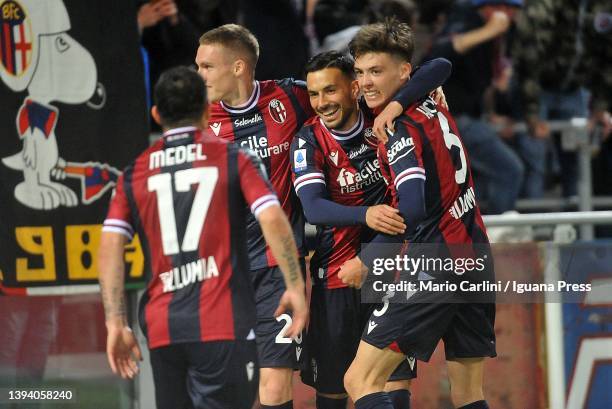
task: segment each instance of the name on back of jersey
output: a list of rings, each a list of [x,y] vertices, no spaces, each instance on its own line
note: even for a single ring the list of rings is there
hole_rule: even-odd
[[[201,144],[188,144],[186,145],[181,145],[173,147],[169,147],[163,150],[156,151],[151,153],[149,159],[149,168],[150,170],[162,167],[178,165],[188,162],[191,162],[199,160],[205,160],[207,157],[203,153]]]
[[[263,136],[252,135],[241,141],[239,143],[241,147],[249,149],[256,153],[257,156],[261,158],[266,158],[272,155],[278,155],[289,150],[290,144],[289,142],[284,142],[280,144],[269,147],[267,137]]]
[[[461,196],[457,198],[449,210],[449,212],[454,219],[459,219],[465,214],[473,209],[476,205],[476,200],[475,193],[473,187],[469,187],[465,193]]]
[[[164,293],[176,291],[198,282],[201,282],[208,279],[219,276],[218,268],[214,256],[209,256],[206,258],[202,258],[195,261],[184,264],[179,267],[175,267],[171,270],[160,274],[159,277],[163,285],[163,291]]]
[[[416,110],[420,112],[426,116],[428,120],[429,119],[433,118],[437,113],[437,106],[434,100],[430,97],[426,99],[425,99],[421,105],[416,108]]]
[[[394,142],[388,150],[387,154],[389,165],[393,164],[398,160],[404,157],[414,149],[414,142],[412,137],[404,136],[398,140]]]

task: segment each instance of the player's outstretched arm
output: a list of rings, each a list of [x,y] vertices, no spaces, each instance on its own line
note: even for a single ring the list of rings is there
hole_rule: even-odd
[[[112,371],[124,378],[133,378],[138,372],[137,361],[142,360],[142,355],[136,339],[128,325],[124,289],[124,247],[128,239],[122,234],[107,232],[102,232],[99,251],[99,278],[108,334],[107,339],[107,357]]]
[[[293,322],[287,333],[290,337],[298,336],[306,324],[308,313],[305,296],[305,288],[299,261],[297,249],[290,224],[283,210],[277,204],[266,208],[259,213],[258,218],[264,237],[283,274],[287,289],[281,299],[275,317],[281,314],[289,308],[293,314]]]

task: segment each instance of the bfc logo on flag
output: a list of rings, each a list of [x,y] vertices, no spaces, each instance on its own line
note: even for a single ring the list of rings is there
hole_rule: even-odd
[[[13,0],[8,0],[0,3],[0,61],[5,71],[9,74],[15,76],[19,76],[27,70],[32,61],[32,40],[33,36],[30,21],[23,7],[17,2]]]

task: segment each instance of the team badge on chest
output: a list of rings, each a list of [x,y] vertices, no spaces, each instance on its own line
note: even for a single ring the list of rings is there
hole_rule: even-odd
[[[282,102],[277,99],[272,99],[268,105],[269,112],[272,118],[275,122],[279,124],[283,124],[287,118],[287,112]]]

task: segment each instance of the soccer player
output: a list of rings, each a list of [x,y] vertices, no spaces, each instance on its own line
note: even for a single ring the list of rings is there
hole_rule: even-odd
[[[404,233],[405,226],[396,209],[384,204],[388,199],[387,186],[380,172],[377,156],[377,142],[372,130],[372,116],[364,102],[361,107],[358,101],[359,88],[355,80],[352,58],[334,51],[320,54],[312,58],[306,66],[307,85],[311,106],[318,116],[307,121],[292,142],[294,185],[309,222],[317,225],[316,249],[310,263],[312,278],[311,312],[306,347],[307,364],[302,371],[302,380],[317,390],[317,409],[345,408],[347,397],[343,384],[343,377],[356,353],[361,333],[375,305],[361,303],[360,292],[344,283],[337,274],[342,264],[357,255],[362,241],[369,241],[375,233],[364,226],[389,234]],[[388,386],[397,409],[409,407],[409,379],[414,378],[414,358],[404,362],[391,378],[391,382]],[[411,85],[419,89],[423,96],[443,82],[450,74],[450,62],[444,67],[417,78]]]
[[[208,133],[232,141],[251,150],[262,159],[273,187],[292,225],[300,256],[306,255],[304,235],[304,218],[300,203],[292,189],[290,147],[292,139],[307,119],[314,115],[304,82],[290,79],[265,81],[255,81],[254,74],[259,52],[259,46],[256,38],[246,28],[233,24],[228,24],[206,32],[201,38],[195,61],[199,71],[207,83],[211,112]],[[286,313],[274,319],[273,312],[284,289],[276,261],[266,246],[257,223],[252,218],[248,221],[247,234],[251,271],[255,292],[257,318],[256,335],[261,373],[259,396],[262,408],[292,409],[292,373],[303,350],[301,335],[295,338],[295,345],[286,334],[284,328],[291,324],[292,316]],[[396,104],[406,108],[409,90],[398,95]]]
[[[141,327],[147,338],[153,372],[158,409],[199,408],[250,408],[255,398],[258,375],[254,342],[255,310],[245,237],[246,224],[244,208],[248,205],[282,271],[286,286],[275,314],[280,315],[288,308],[293,311],[293,321],[285,330],[288,337],[299,334],[307,318],[304,290],[297,251],[290,225],[258,159],[239,147],[203,133],[207,125],[207,101],[204,81],[195,71],[181,67],[170,70],[161,76],[155,88],[155,105],[151,113],[164,131],[164,137],[140,155],[124,171],[118,182],[102,232],[99,255],[100,281],[108,331],[107,354],[112,371],[126,378],[133,378],[138,371],[136,360],[142,358],[136,339],[128,326],[124,298],[124,246],[137,231],[144,251],[147,273],[150,277],[146,292],[140,301],[139,316]]]
[[[390,133],[387,144],[379,145],[380,166],[407,227],[402,238],[409,242],[408,249],[419,243],[436,243],[454,255],[453,245],[466,247],[479,254],[488,252],[488,240],[478,206],[474,200],[473,184],[467,154],[450,113],[429,98],[414,104],[395,122],[395,131]],[[453,403],[456,407],[475,409],[488,408],[482,389],[484,357],[496,355],[494,327],[495,307],[494,303],[445,303],[435,299],[437,293],[418,291],[407,300],[390,302],[382,315],[373,313],[364,332],[355,358],[345,376],[345,386],[357,409],[393,408],[389,397],[383,390],[385,381],[407,354],[414,355],[420,360],[428,361],[440,339],[444,340]],[[376,111],[383,108],[397,89],[410,79],[413,44],[411,30],[407,25],[394,20],[362,27],[350,44],[351,53],[355,58],[355,69],[360,88],[369,107]],[[353,259],[342,267],[342,274],[361,269],[359,259]],[[463,301],[460,294],[438,293],[442,300]],[[395,237],[379,235],[372,241],[377,243],[398,242]],[[447,276],[427,277],[419,271],[419,279],[454,279],[454,272]],[[493,268],[485,268],[480,278],[493,279]],[[463,277],[469,279],[470,272]]]

